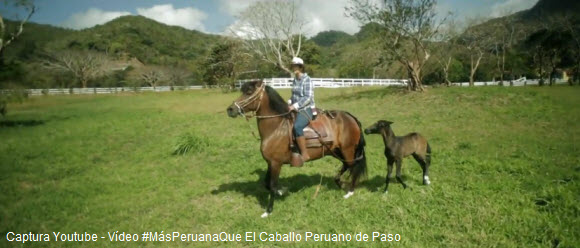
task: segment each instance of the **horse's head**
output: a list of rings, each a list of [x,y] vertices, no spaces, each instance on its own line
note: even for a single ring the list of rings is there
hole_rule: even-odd
[[[227,109],[228,116],[234,118],[240,115],[245,117],[245,113],[248,112],[256,111],[259,109],[261,100],[264,93],[265,83],[261,81],[253,81],[242,84],[241,91],[242,95],[235,100]]]
[[[378,121],[364,130],[365,134],[377,134],[381,133],[381,130],[390,128],[390,125],[394,123],[393,122],[384,120],[380,120]]]

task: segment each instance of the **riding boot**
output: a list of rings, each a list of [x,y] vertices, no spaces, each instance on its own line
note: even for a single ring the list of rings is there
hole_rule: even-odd
[[[302,156],[302,160],[305,162],[307,162],[310,158],[308,152],[306,142],[306,138],[303,136],[299,136],[301,137],[296,137],[296,141],[298,145]]]

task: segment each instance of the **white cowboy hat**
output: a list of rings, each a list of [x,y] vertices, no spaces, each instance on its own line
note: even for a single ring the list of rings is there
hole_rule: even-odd
[[[304,65],[304,61],[300,58],[298,57],[294,57],[292,60],[292,64],[295,65]]]

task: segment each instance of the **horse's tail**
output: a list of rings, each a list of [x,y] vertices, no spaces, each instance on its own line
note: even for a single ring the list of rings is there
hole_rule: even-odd
[[[365,149],[366,143],[361,123],[355,116],[347,112],[345,112],[349,115],[355,120],[359,128],[360,136],[359,141],[355,150],[355,159],[354,164],[350,173],[350,175],[354,177],[355,181],[359,179],[366,176],[367,172],[367,165]]]
[[[428,142],[427,141],[426,154],[426,162],[429,166],[431,162],[431,148]]]

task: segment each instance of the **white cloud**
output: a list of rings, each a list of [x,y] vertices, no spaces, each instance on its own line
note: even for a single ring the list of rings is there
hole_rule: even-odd
[[[165,24],[170,25],[180,26],[190,30],[197,29],[195,30],[205,31],[205,27],[203,21],[209,16],[201,10],[189,7],[178,9],[174,8],[172,4],[166,4],[164,5],[155,5],[149,8],[136,8],[137,15],[138,14]],[[65,21],[62,26],[75,29],[89,28],[99,24],[103,24],[120,16],[131,15],[131,13],[126,11],[105,11],[95,8],[91,8],[85,12],[82,12],[74,14]]]
[[[355,19],[345,16],[345,8],[348,4],[349,0],[337,0],[333,1],[319,0],[312,0],[310,1],[304,1],[301,7],[301,9],[305,15],[309,16],[311,21],[307,28],[308,35],[312,36],[322,31],[333,30],[337,30],[352,34],[357,33],[360,29],[360,25]]]
[[[102,24],[112,20],[118,17],[132,14],[129,12],[105,11],[95,8],[89,8],[86,12],[82,12],[74,14],[68,18],[65,22],[63,22],[62,26],[74,29],[80,29],[92,27],[96,25]]]
[[[494,4],[491,8],[491,14],[490,16],[494,18],[503,16],[533,7],[538,1],[539,0],[504,0],[506,1],[499,2]]]
[[[220,0],[219,3],[219,8],[222,12],[230,15],[231,16],[235,16],[239,14],[248,7],[252,4],[259,1],[260,0]]]
[[[191,30],[195,29],[196,30],[205,31],[205,27],[203,21],[208,17],[207,14],[200,10],[190,7],[183,8],[179,9],[175,9],[172,4],[166,4],[164,5],[156,5],[150,8],[137,8],[137,12],[138,14],[165,24],[170,25],[180,26]]]
[[[354,34],[360,30],[360,24],[355,20],[345,16],[345,8],[348,4],[348,0],[337,0],[333,1],[321,0],[312,0],[308,1],[298,1],[300,14],[308,21],[304,30],[307,36],[313,36],[320,32],[330,30],[336,30],[343,31],[350,34]],[[235,17],[251,5],[260,0],[220,0],[220,10],[225,13],[233,17]],[[240,23],[235,22],[230,26],[227,31]]]

